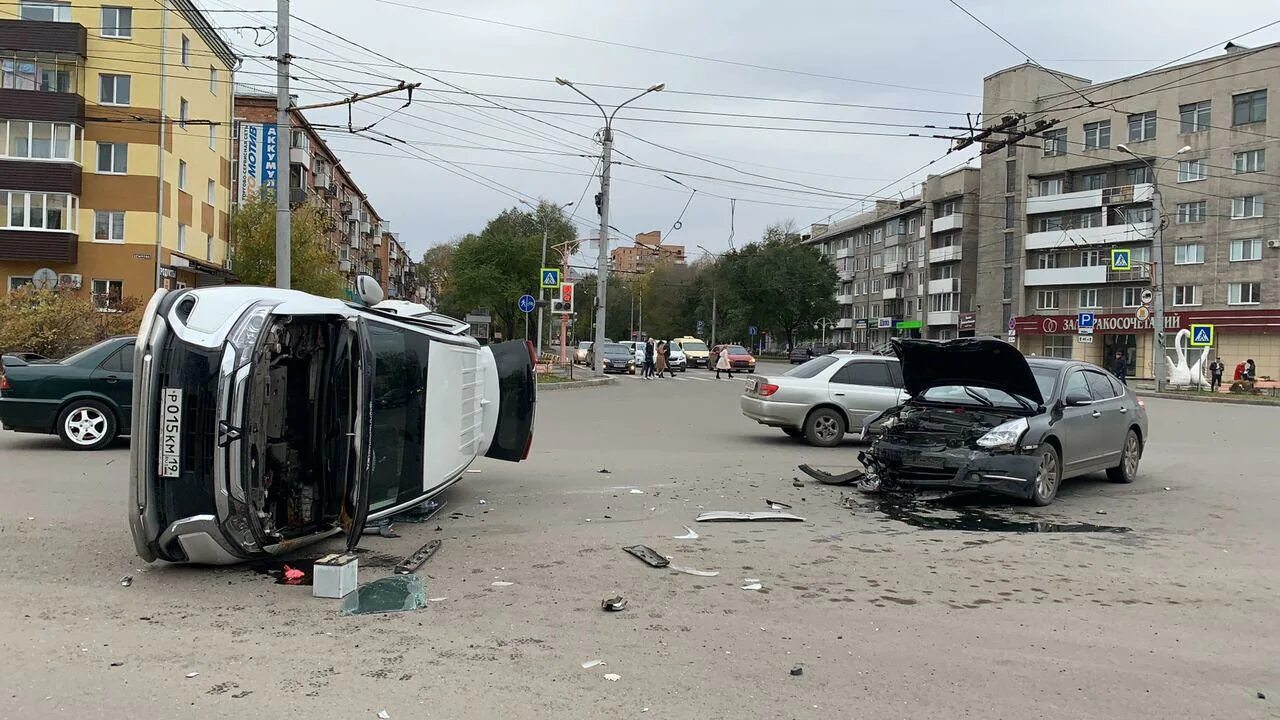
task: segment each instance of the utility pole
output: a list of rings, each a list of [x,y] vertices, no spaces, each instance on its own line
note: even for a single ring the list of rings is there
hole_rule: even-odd
[[[289,53],[289,34],[290,0],[277,0],[277,73],[276,202],[275,253],[276,275],[276,288],[291,288],[291,246],[290,170],[289,153],[291,128],[289,114],[290,95],[289,82],[289,68],[291,60]]]
[[[716,343],[716,330],[717,324],[716,320],[717,316],[717,295],[715,290],[713,288],[713,301],[711,317],[711,323],[710,348],[714,348]]]
[[[664,90],[665,84],[655,85],[615,107],[612,113],[607,113],[601,105],[570,82],[557,76],[556,83],[570,88],[594,104],[600,111],[605,121],[602,136],[601,198],[599,204],[600,219],[599,248],[597,263],[597,285],[594,341],[597,352],[593,353],[595,374],[602,377],[604,373],[603,356],[599,350],[605,342],[607,280],[608,276],[608,235],[609,223],[611,158],[613,139],[611,124],[614,117],[622,108],[647,94]]]
[[[538,335],[536,345],[536,352],[540,358],[542,350],[542,331],[544,326],[543,319],[544,307],[546,303],[545,290],[542,286],[541,278],[539,278],[539,300],[537,314],[537,321]],[[541,259],[538,272],[541,274],[541,268],[546,266],[547,247],[549,231],[548,221],[544,218],[542,223],[543,234],[541,250]],[[537,208],[527,201],[520,199],[521,203],[531,208],[536,212]],[[570,202],[557,206],[561,210],[571,207],[574,203]],[[562,270],[561,283],[565,282],[565,270]],[[547,329],[550,336],[550,328],[548,324]]]

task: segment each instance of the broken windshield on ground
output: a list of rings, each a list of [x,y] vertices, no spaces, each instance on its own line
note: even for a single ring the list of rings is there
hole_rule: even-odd
[[[426,603],[425,589],[421,580],[415,573],[388,577],[362,585],[345,597],[340,614],[344,616],[363,614],[391,613],[415,610],[425,607]]]

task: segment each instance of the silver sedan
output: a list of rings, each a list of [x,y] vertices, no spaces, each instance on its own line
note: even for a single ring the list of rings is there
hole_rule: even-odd
[[[902,388],[902,376],[898,361],[892,357],[838,353],[814,358],[780,376],[760,377],[747,387],[739,402],[744,415],[764,425],[781,429],[790,436],[804,439],[814,446],[831,447],[838,445],[847,432],[859,432],[865,418],[903,403],[907,397]]]

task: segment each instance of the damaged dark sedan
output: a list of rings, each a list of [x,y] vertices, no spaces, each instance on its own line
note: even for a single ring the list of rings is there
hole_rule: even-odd
[[[1102,471],[1115,482],[1134,482],[1149,432],[1145,404],[1125,384],[1097,366],[1083,362],[1041,357],[1025,358],[1014,346],[996,338],[964,338],[945,342],[895,338],[892,347],[900,360],[907,402],[866,419],[863,426],[864,438],[874,429],[879,433],[871,447],[858,455],[866,470],[864,485],[867,489],[974,490],[1015,497],[1042,506],[1052,503],[1064,479]]]

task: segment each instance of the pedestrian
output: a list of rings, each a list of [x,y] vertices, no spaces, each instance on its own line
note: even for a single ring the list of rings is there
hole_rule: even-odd
[[[655,347],[652,338],[648,338],[645,343],[644,360],[642,376],[647,379],[651,379],[654,373],[655,353]]]
[[[1222,361],[1220,356],[1216,356],[1209,368],[1211,375],[1211,391],[1215,392],[1221,387],[1222,383],[1223,374],[1225,370],[1225,365]]]
[[[1112,367],[1113,374],[1121,381],[1121,383],[1127,385],[1126,377],[1128,369],[1128,364],[1123,350],[1117,350],[1115,356]]]
[[[727,373],[728,379],[732,380],[732,365],[727,350],[727,346],[722,346],[719,352],[715,363],[716,379],[720,379],[720,373],[723,371]]]
[[[670,374],[671,378],[675,379],[675,372],[671,360],[671,343],[663,341],[662,346],[662,355],[666,369]]]
[[[1253,359],[1247,359],[1245,363],[1244,379],[1251,382],[1256,381],[1256,366]]]
[[[662,378],[668,367],[667,352],[667,344],[663,341],[659,341],[656,346],[654,356],[656,375],[658,378]]]

